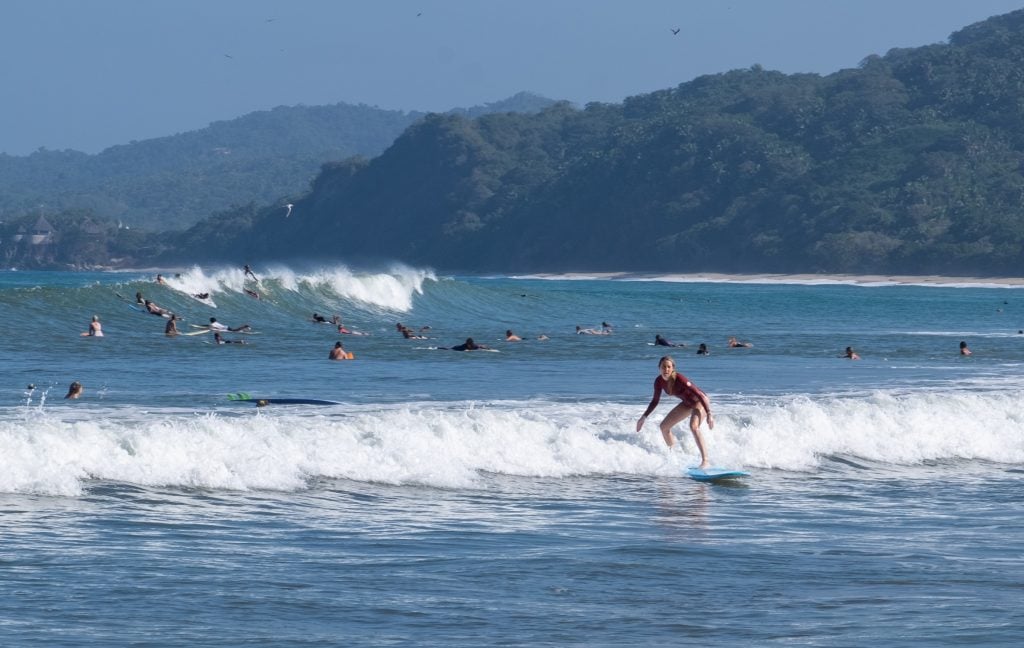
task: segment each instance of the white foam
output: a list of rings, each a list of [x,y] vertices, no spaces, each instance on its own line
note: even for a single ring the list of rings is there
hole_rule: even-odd
[[[308,271],[298,271],[282,265],[273,265],[260,271],[261,292],[267,290],[267,286],[295,292],[314,290],[325,291],[339,299],[354,300],[392,312],[407,312],[412,309],[414,295],[422,294],[424,283],[437,280],[433,270],[412,268],[402,265],[395,265],[380,271],[357,272],[343,265],[319,268]],[[246,276],[240,267],[206,269],[195,266],[174,277],[166,279],[167,284],[174,289],[190,295],[209,293],[213,295],[226,292],[241,293],[246,286]]]
[[[283,268],[271,268],[272,276],[281,280],[283,286],[290,290],[299,290],[305,288],[324,290],[344,299],[353,300],[394,312],[407,312],[412,309],[414,296],[423,293],[423,286],[426,281],[437,281],[434,272],[428,269],[416,269],[396,264],[383,272],[356,272],[344,266],[325,268],[306,273],[295,273]]]
[[[242,415],[227,411],[202,415],[170,411],[140,415],[136,410],[24,407],[6,411],[0,423],[0,452],[6,463],[0,478],[0,492],[81,495],[89,480],[111,480],[143,485],[241,490],[262,489],[289,491],[303,489],[312,477],[452,488],[478,488],[483,473],[552,478],[619,474],[676,476],[683,467],[696,464],[698,456],[688,429],[676,428],[684,450],[669,453],[656,424],[668,409],[662,406],[638,435],[633,426],[644,404],[586,404],[539,402],[497,402],[325,408],[312,415],[308,410],[279,408]],[[1024,465],[1024,412],[1018,392],[875,394],[857,398],[788,399],[717,405],[717,428],[705,433],[713,464],[750,469],[816,470],[828,456],[846,456],[890,465],[914,465],[943,460],[975,460]]]

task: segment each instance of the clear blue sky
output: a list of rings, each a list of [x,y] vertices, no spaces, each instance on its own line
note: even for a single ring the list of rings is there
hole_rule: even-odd
[[[360,103],[401,110],[443,110],[497,101],[523,90],[582,104],[592,101],[617,102],[628,96],[674,86],[700,75],[760,64],[769,70],[827,73],[857,65],[866,55],[945,41],[952,32],[976,21],[1024,7],[1024,0],[367,0],[2,0],[0,12],[0,152],[23,156],[41,147],[97,152],[108,146],[202,128],[210,123],[282,105]]]

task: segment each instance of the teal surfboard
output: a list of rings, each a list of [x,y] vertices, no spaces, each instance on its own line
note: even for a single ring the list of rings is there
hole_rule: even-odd
[[[228,399],[234,401],[251,402],[259,406],[271,404],[310,405],[338,405],[342,403],[328,400],[314,399],[294,398],[254,397],[247,393],[241,392],[242,393],[228,394]]]
[[[738,470],[715,467],[705,469],[695,468],[690,468],[686,470],[686,474],[692,479],[704,482],[709,482],[729,480],[736,480],[743,477],[749,476],[748,472]]]

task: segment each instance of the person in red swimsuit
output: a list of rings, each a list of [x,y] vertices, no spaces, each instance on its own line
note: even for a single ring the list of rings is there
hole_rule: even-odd
[[[706,394],[683,375],[676,372],[674,360],[668,356],[660,358],[659,365],[660,375],[655,379],[653,396],[646,410],[637,422],[636,427],[637,433],[641,430],[648,416],[658,405],[662,391],[680,398],[681,402],[672,409],[659,425],[667,446],[671,448],[675,441],[671,428],[688,416],[690,417],[690,427],[701,456],[700,469],[709,467],[704,440],[699,428],[706,418],[709,430],[714,428],[714,419],[711,412],[710,401]]]

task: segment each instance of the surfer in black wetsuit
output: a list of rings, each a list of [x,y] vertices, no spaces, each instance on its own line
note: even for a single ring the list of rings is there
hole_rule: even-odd
[[[489,350],[488,346],[475,343],[474,339],[470,337],[466,339],[465,343],[451,347],[450,350],[460,351],[483,350]],[[443,349],[445,347],[439,347]]]
[[[656,334],[654,345],[658,346],[677,347],[685,346],[685,344],[678,344],[672,343],[666,339],[661,336],[660,334]]]
[[[215,343],[219,345],[224,344],[246,344],[246,341],[242,340],[231,340],[223,339],[219,331],[214,333],[214,339]]]

